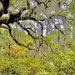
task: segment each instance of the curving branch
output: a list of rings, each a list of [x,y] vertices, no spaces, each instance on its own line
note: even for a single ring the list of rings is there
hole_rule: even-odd
[[[38,39],[38,38],[33,36],[28,29],[28,28],[23,27],[18,21],[19,26],[28,33],[28,35],[32,37],[34,39]]]
[[[14,42],[20,46],[22,46],[29,49],[30,50],[36,50],[31,48],[28,46],[32,43],[27,43],[29,44],[25,46],[25,45],[18,42],[19,41],[15,39],[17,38],[13,37],[11,30],[12,31],[11,27],[9,26],[11,25],[7,25],[9,33]]]

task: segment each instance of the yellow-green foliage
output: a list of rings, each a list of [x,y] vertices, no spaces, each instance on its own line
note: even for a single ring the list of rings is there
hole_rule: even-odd
[[[24,57],[27,56],[27,52],[26,51],[27,49],[21,46],[19,46],[15,44],[13,45],[12,45],[10,50],[5,52],[10,55],[12,57],[16,57],[16,58],[20,57]]]
[[[71,13],[75,13],[75,0],[72,0],[70,4],[69,9]]]
[[[19,43],[26,45],[31,44],[34,42],[32,38],[28,35],[21,31],[14,29],[12,31],[12,35],[15,36],[16,40],[19,40]]]
[[[2,49],[0,55],[0,74],[3,75],[11,75],[13,73],[19,75],[28,75],[28,74],[32,75],[30,74],[35,75],[66,75],[66,73],[69,74],[75,75],[75,63],[74,65],[75,61],[75,46],[73,42],[69,40],[69,41],[66,42],[66,46],[65,50],[63,47],[60,52],[60,50],[59,50],[57,51],[57,50],[58,46],[53,42],[54,39],[57,34],[56,34],[52,36],[50,35],[46,36],[44,39],[50,46],[51,44],[52,49],[55,49],[57,52],[56,52],[52,54],[47,54],[44,56],[38,58],[30,56],[30,54],[27,49],[28,48],[25,48],[14,43],[11,45],[9,51],[8,49],[3,52]],[[1,30],[0,33],[1,33],[0,36],[1,34],[0,40],[3,39],[5,39],[3,45],[6,43],[5,41],[8,37],[8,41],[9,39],[12,43],[12,41],[9,36],[7,32],[4,31],[6,30]],[[29,38],[30,37],[26,35],[25,39],[26,37],[26,39],[31,39],[31,37]],[[20,41],[21,41],[23,40],[21,38],[23,37],[18,37],[16,38],[19,39],[17,38],[21,39]],[[21,32],[20,31],[20,35],[22,35],[23,36],[24,39],[24,37]],[[5,36],[6,34],[4,33],[7,33],[8,36],[7,37]],[[31,41],[29,40],[24,40],[27,41]],[[15,31],[14,35],[16,33]],[[33,53],[35,53],[34,50]],[[26,43],[25,41],[24,44]],[[1,42],[3,42],[2,40]],[[1,46],[0,48],[1,50]]]
[[[57,38],[57,33],[53,34],[55,35],[48,35],[44,37],[45,41],[49,44],[47,45],[50,45],[52,49],[57,50],[58,50],[58,46],[59,45],[55,44],[54,39]]]
[[[11,44],[14,44],[14,42],[10,36],[8,30],[6,29],[0,28],[0,50],[1,48],[5,50],[9,49],[9,45]]]
[[[24,0],[19,1],[21,0],[11,0],[10,3],[10,4],[12,8],[15,7],[20,7],[18,8],[23,7],[21,8],[26,7],[27,7],[27,0],[26,1]]]
[[[65,38],[68,40],[65,41],[65,45],[62,46],[61,44],[59,45],[60,44],[57,45],[55,40],[57,40],[58,36],[59,35],[57,31],[56,31],[52,33],[51,34],[51,35],[44,36],[44,41],[46,41],[42,43],[44,43],[41,48],[41,49],[44,48],[43,53],[41,50],[36,52],[36,51],[32,50],[34,51],[32,52],[26,48],[22,46],[17,45],[12,39],[9,34],[8,30],[6,29],[1,29],[0,27],[0,75],[12,75],[13,73],[17,75],[75,75],[75,43],[71,40],[69,38]],[[12,24],[12,28],[11,29],[13,30],[11,31],[13,36],[18,42],[27,46],[29,43],[29,47],[31,47],[31,45],[33,49],[33,43],[35,44],[34,41],[29,35],[25,34],[25,32],[21,29],[18,30],[17,28],[13,28],[13,27],[17,27],[16,26],[15,24]],[[21,8],[25,7],[23,6],[27,7],[27,0],[10,0],[10,6],[8,10],[11,8],[12,10],[13,14],[17,14],[18,12],[15,11],[13,12],[13,9],[17,7],[19,8],[23,7]],[[44,8],[44,4],[40,4],[40,6],[36,7],[36,15],[33,13],[31,16],[37,19],[41,17],[44,17],[40,15],[39,15],[43,10],[44,12],[45,6]],[[75,1],[73,0],[72,1],[70,4],[70,5],[69,9],[71,13],[74,13],[75,11]],[[53,52],[49,54],[45,53],[45,49],[48,51],[51,48],[52,48]],[[51,13],[51,11],[54,9],[49,8],[48,11],[49,15],[46,15],[50,17]],[[29,27],[33,27],[34,25],[34,24],[30,22],[26,23],[31,26]],[[40,2],[45,2],[46,0],[37,0]],[[6,13],[6,17],[5,19],[9,18],[7,14]],[[58,49],[58,45],[60,46],[61,49]],[[62,15],[62,13],[58,13],[58,15]],[[38,43],[38,39],[36,42],[36,46]],[[52,6],[56,6],[57,5],[53,5],[54,3],[53,4],[52,2]],[[54,7],[52,7],[56,10],[54,11],[58,10]],[[64,0],[58,0],[62,2]],[[49,49],[47,50],[46,48],[49,47]],[[65,33],[67,33],[66,30],[65,29]],[[71,33],[69,32],[68,32],[69,35]],[[54,1],[56,0],[52,0],[50,1]],[[29,0],[28,0],[29,2],[31,1]],[[4,18],[3,16],[2,20]],[[32,31],[31,33],[33,34]],[[73,36],[72,33],[71,35]],[[41,56],[38,55],[40,54]],[[38,10],[39,8],[39,12]],[[62,40],[61,38],[60,40]],[[47,0],[48,1],[50,0]],[[50,46],[47,46],[48,45]],[[48,47],[45,47],[46,46]],[[40,57],[37,57],[38,56]]]
[[[4,71],[10,66],[10,62],[5,58],[1,58],[0,56],[0,73]]]

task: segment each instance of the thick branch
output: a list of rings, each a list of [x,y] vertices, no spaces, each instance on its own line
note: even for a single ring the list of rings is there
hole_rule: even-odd
[[[3,5],[3,11],[5,15],[7,12],[7,8],[8,10],[10,0],[1,0],[1,2]]]

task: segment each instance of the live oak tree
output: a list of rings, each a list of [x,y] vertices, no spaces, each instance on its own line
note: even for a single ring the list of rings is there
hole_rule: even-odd
[[[65,20],[69,18],[66,17],[67,15],[68,2],[59,0],[55,1],[56,0],[24,0],[26,1],[22,0],[23,1],[17,0],[18,1],[12,0],[13,1],[9,0],[5,1],[6,0],[1,0],[0,3],[0,27],[2,27],[8,29],[9,33],[11,37],[18,45],[23,45],[21,46],[28,47],[30,49],[28,46],[29,44],[26,46],[23,44],[18,42],[20,41],[16,39],[12,33],[11,24],[16,24],[15,27],[17,26],[18,28],[20,25],[20,29],[25,31],[29,36],[35,40],[38,39],[38,40],[40,39],[41,41],[39,45],[40,47],[43,43],[44,39],[44,35],[46,35],[54,31],[52,30],[55,29],[59,31],[57,32],[60,32],[64,37],[65,35],[65,34],[62,28],[61,27],[61,26],[65,27],[62,25],[66,24],[65,21]],[[59,37],[58,35],[58,39],[59,41]],[[60,21],[61,19],[62,23]],[[26,21],[25,22],[25,23],[22,22]],[[2,25],[5,24],[5,26]]]
[[[45,46],[49,46],[49,50],[50,48],[53,52],[55,49],[56,51],[57,47],[56,45],[56,50],[54,47],[55,42],[59,47],[61,44],[61,48],[63,46],[65,49],[66,43],[69,40],[74,40],[74,11],[75,11],[74,9],[74,5],[75,1],[73,0],[74,1],[69,1],[55,0],[57,1],[53,0],[21,0],[23,1],[19,0],[15,1],[16,0],[6,0],[8,1],[4,0],[0,0],[0,28],[4,28],[7,29],[11,37],[15,43],[21,46],[25,46],[24,47],[29,49],[30,50],[35,50],[36,47],[36,51],[42,49],[40,48],[45,49],[44,45]],[[24,37],[20,36],[20,31],[26,34],[32,39],[34,40],[34,43],[33,44],[30,42],[26,44],[20,41],[21,39],[22,41]],[[31,46],[34,47],[35,45],[36,44],[37,44],[35,48],[31,48]],[[66,38],[71,37],[68,39]],[[19,31],[16,31],[17,30]]]
[[[59,75],[75,75],[75,36],[75,25],[74,27],[75,21],[75,1],[73,0],[72,1],[68,0],[0,0],[0,74],[3,75],[15,74],[20,75]]]

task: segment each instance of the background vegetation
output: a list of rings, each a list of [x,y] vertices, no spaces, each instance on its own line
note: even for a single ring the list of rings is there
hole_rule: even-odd
[[[75,25],[75,1],[73,0],[7,0],[7,2],[4,0],[0,0],[0,75],[75,75]]]

